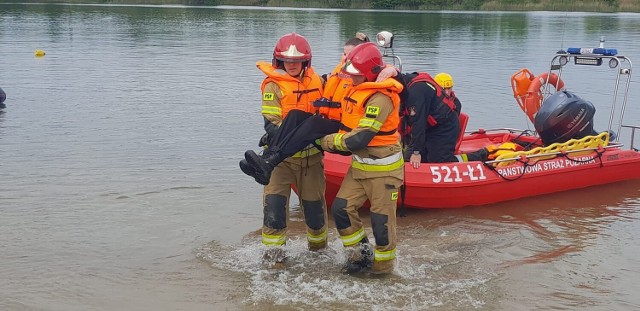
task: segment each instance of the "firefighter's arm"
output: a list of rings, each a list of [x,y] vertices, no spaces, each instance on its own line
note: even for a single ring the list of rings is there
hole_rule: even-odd
[[[462,106],[460,101],[456,96],[454,100],[455,108],[455,109],[458,115],[460,114]]]
[[[401,75],[399,71],[393,66],[389,64],[387,64],[381,71],[378,75],[376,79],[376,82],[381,82],[387,79],[387,78],[396,77]]]
[[[281,105],[282,93],[280,89],[276,83],[271,82],[266,85],[262,94],[262,103],[261,112],[264,118],[265,123],[264,128],[267,133],[271,135],[276,131],[282,122],[282,107]]]
[[[393,105],[391,99],[387,96],[379,93],[372,96],[365,105],[365,114],[360,119],[357,127],[348,133],[337,133],[326,136],[321,141],[323,149],[332,152],[351,152],[363,149],[367,147],[369,143],[380,129],[388,117],[393,111]]]

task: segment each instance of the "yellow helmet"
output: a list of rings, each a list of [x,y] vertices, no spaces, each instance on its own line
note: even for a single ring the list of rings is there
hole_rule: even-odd
[[[442,88],[452,88],[454,85],[454,83],[451,75],[447,73],[442,72],[437,74],[434,78],[435,82],[439,84]]]

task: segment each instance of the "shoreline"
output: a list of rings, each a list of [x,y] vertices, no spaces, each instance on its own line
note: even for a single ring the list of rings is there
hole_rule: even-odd
[[[96,4],[145,5],[174,5],[197,6],[238,6],[308,8],[327,9],[364,9],[397,10],[436,11],[512,11],[517,12],[540,11],[573,12],[626,13],[640,13],[640,1],[634,0],[542,0],[535,2],[530,0],[526,1],[513,0],[508,2],[503,0],[464,0],[455,5],[448,5],[449,1],[443,0],[439,1],[417,0],[410,1],[402,0],[375,0],[371,1],[359,0],[317,0],[301,2],[297,0],[65,0],[41,0],[37,1],[29,0],[17,4],[33,4],[37,3],[50,4]]]

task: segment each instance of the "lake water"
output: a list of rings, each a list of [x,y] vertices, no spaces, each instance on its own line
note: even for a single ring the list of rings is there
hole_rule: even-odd
[[[25,5],[0,3],[0,85],[8,95],[0,117],[0,310],[553,310],[631,310],[640,308],[640,238],[640,180],[486,206],[451,210],[409,211],[409,217],[399,219],[398,268],[394,275],[381,278],[351,277],[338,273],[344,255],[335,230],[331,229],[329,250],[315,255],[306,251],[303,219],[295,200],[292,204],[288,251],[293,263],[283,271],[266,270],[260,263],[261,187],[239,171],[237,164],[245,149],[254,148],[262,131],[259,88],[263,75],[255,68],[255,61],[270,60],[276,38],[293,30],[306,36],[313,47],[313,64],[318,72],[329,72],[339,60],[343,42],[360,30],[372,36],[382,29],[395,32],[395,52],[402,58],[404,71],[451,72],[456,82],[456,91],[471,119],[467,128],[531,127],[513,98],[508,77],[525,66],[537,74],[547,70],[553,53],[564,47],[595,47],[604,35],[606,44],[633,60],[640,60],[640,14],[461,12],[393,12],[202,7]],[[563,75],[567,87],[597,105],[596,128],[606,128],[613,91],[613,76],[603,73],[588,75],[580,71]],[[624,123],[640,125],[638,77],[633,79]],[[36,48],[46,51],[45,57],[35,58]]]

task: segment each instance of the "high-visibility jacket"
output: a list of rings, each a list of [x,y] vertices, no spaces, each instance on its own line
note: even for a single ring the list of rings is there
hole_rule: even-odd
[[[313,102],[321,97],[323,93],[322,79],[315,73],[312,67],[307,67],[301,80],[273,67],[271,63],[263,62],[258,62],[257,67],[267,76],[262,83],[261,88],[264,97],[275,96],[274,94],[264,93],[265,86],[271,82],[276,83],[282,92],[281,107],[279,111],[276,107],[266,110],[263,108],[263,114],[271,114],[280,115],[283,120],[290,110],[296,109],[312,113],[316,112],[317,108],[313,106]]]
[[[399,94],[403,88],[402,84],[394,79],[388,79],[381,82],[365,82],[350,88],[342,100],[342,124],[346,127],[339,131],[345,133],[362,125],[366,125],[375,129],[379,129],[373,139],[369,142],[368,146],[381,146],[394,144],[398,142],[399,138],[399,133],[397,132],[399,121],[399,114],[400,98]],[[387,118],[383,124],[372,124],[379,121],[367,116],[368,113],[377,115],[377,111],[368,111],[377,109],[377,107],[364,107],[368,100],[372,95],[379,92],[385,94],[391,98],[393,105],[393,111]]]

